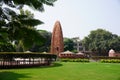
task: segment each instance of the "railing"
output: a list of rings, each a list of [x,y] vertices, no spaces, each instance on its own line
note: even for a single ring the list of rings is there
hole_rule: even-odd
[[[49,65],[54,61],[56,60],[57,56],[53,54],[47,54],[33,53],[0,53],[0,68],[16,68],[27,67],[42,66]]]

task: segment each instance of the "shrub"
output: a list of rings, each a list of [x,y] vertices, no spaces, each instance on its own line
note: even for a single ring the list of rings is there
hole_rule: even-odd
[[[70,62],[69,59],[60,59],[60,61],[65,62]]]
[[[91,58],[95,60],[106,59],[120,59],[120,57],[114,57],[102,56],[94,56]]]
[[[89,59],[79,59],[81,58],[76,59],[64,58],[60,59],[61,62],[89,62]]]
[[[101,59],[100,62],[105,63],[120,63],[120,59]]]

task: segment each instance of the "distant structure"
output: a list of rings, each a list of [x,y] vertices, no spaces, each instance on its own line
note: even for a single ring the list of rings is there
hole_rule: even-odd
[[[76,48],[77,52],[84,51],[85,51],[85,47],[83,47],[82,43],[79,37],[75,37],[73,38],[72,38],[74,42],[75,43],[74,48]]]
[[[64,47],[63,36],[61,25],[59,21],[56,21],[54,27],[52,34],[51,43],[51,51],[49,51],[53,54],[55,54],[60,55],[58,54],[64,51]]]
[[[62,52],[59,54],[60,59],[61,58],[85,58],[87,56],[83,55],[85,54],[81,52],[75,53],[71,52],[67,50],[68,51]]]
[[[116,53],[112,48],[110,51],[109,49],[109,57],[120,57],[120,53]]]
[[[112,48],[110,51],[109,49],[109,57],[114,57],[115,56],[115,52]]]

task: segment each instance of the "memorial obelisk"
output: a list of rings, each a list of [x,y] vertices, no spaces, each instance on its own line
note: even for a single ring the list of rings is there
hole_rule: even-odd
[[[53,29],[51,41],[51,52],[50,50],[51,54],[54,54],[59,55],[59,53],[64,51],[64,47],[63,36],[61,25],[59,21],[56,21]]]

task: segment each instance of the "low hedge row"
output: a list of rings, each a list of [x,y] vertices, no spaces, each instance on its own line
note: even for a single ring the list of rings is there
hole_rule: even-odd
[[[89,62],[89,59],[71,59],[67,58],[69,59],[66,58],[64,59],[60,59],[61,62]]]
[[[101,59],[100,62],[105,63],[120,63],[120,59]]]
[[[95,60],[104,59],[120,59],[120,57],[114,57],[102,56],[92,56],[94,57],[90,57]]]
[[[31,52],[27,53],[21,52],[0,52],[0,58],[3,59],[4,57],[4,59],[8,58],[6,59],[17,58],[40,58],[38,57],[43,58],[55,58],[56,60],[57,56],[58,55],[52,54],[44,54],[37,52],[39,53],[35,52],[37,53],[32,52],[31,54]]]

